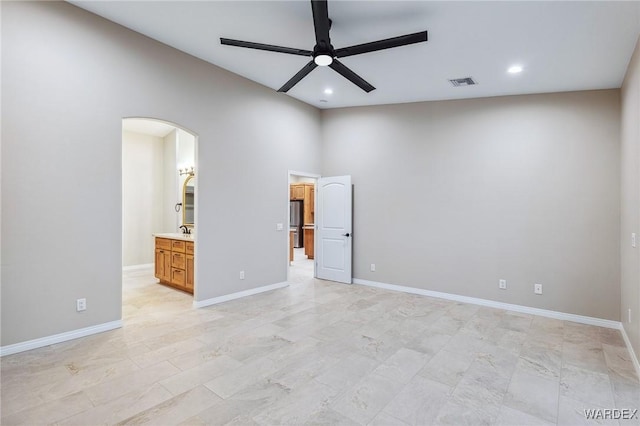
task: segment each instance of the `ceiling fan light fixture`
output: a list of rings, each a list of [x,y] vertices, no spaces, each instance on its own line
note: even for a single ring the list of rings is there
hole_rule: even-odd
[[[277,91],[281,93],[286,93],[297,84],[318,66],[329,66],[336,72],[367,93],[376,89],[369,83],[342,63],[338,58],[346,57],[398,47],[427,41],[428,37],[426,31],[345,47],[335,50],[331,43],[330,34],[332,22],[328,15],[327,0],[311,0],[311,5],[316,43],[312,51],[300,49],[232,39],[220,38],[221,44],[226,45],[296,55],[313,58]]]
[[[319,54],[314,57],[314,61],[316,65],[321,66],[326,66],[330,65],[333,61],[333,57],[328,54]]]

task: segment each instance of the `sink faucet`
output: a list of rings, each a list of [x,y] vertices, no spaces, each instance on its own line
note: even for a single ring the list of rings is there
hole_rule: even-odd
[[[178,228],[183,230],[183,234],[189,234],[191,233],[189,228],[185,225],[182,225]]]

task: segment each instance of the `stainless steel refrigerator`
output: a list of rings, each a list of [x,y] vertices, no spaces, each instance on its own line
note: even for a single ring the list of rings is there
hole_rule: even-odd
[[[294,230],[294,247],[297,248],[303,247],[303,234],[302,230],[303,220],[303,201],[290,201],[290,230]]]

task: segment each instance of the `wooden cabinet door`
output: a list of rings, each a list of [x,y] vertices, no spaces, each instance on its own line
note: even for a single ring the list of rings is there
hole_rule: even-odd
[[[155,264],[155,277],[162,281],[169,281],[171,274],[171,252],[163,249],[156,249]]]
[[[289,237],[289,262],[293,262],[294,258],[294,235],[295,231],[294,230],[290,230]]]
[[[193,291],[194,285],[194,256],[192,255],[186,255],[186,278],[185,285],[188,290]]]
[[[304,225],[310,224],[314,224],[314,184],[304,184],[304,201],[303,205],[304,217]]]
[[[304,184],[294,184],[290,186],[290,190],[291,200],[304,200]]]
[[[154,272],[155,277],[159,279],[163,279],[164,275],[164,261],[163,250],[157,249],[155,251],[155,274]]]
[[[307,255],[308,259],[314,259],[314,228],[308,229],[305,228],[303,232],[304,232],[304,243],[305,255]]]

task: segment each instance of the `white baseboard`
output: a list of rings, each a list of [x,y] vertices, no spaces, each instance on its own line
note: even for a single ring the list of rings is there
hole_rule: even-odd
[[[265,292],[286,287],[290,284],[287,282],[278,283],[269,285],[243,291],[226,295],[200,301],[195,301],[194,299],[193,306],[195,308],[200,308],[217,304],[241,298]]]
[[[125,266],[121,269],[126,272],[131,271],[153,269],[154,265],[153,263],[148,263],[150,264],[144,264],[134,265]]]
[[[636,354],[634,351],[633,347],[623,326],[621,328],[621,333],[631,356],[634,367],[638,378],[640,378],[640,363]]]
[[[15,344],[0,347],[0,357],[39,348],[83,337],[108,331],[122,327],[122,320],[118,320],[110,322],[71,331],[32,340]]]
[[[622,325],[620,322],[598,318],[554,311],[543,309],[524,306],[465,296],[416,288],[376,282],[354,278],[353,282],[356,284],[396,291],[427,296],[431,297],[484,306],[511,311],[541,316],[608,328],[618,329],[622,329]]]

